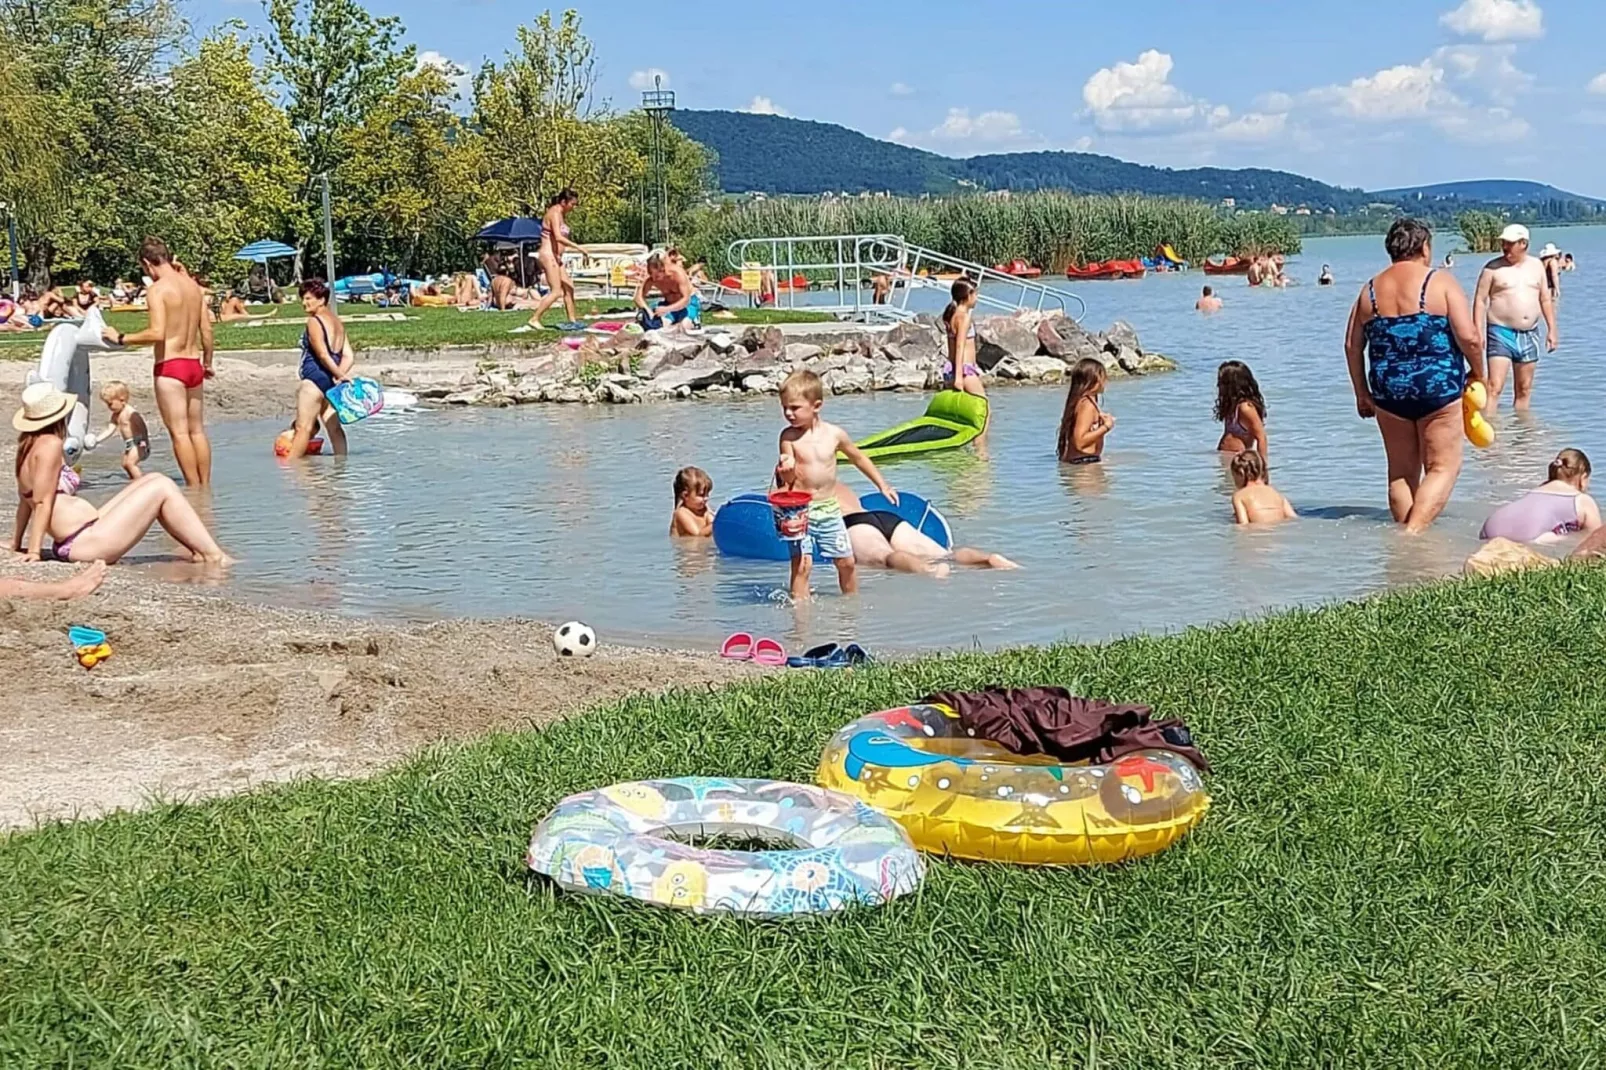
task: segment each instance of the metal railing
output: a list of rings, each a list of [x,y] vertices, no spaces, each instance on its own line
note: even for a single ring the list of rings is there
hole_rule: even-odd
[[[1008,314],[1021,310],[1057,311],[1079,321],[1086,315],[1086,305],[1078,295],[909,243],[902,235],[874,234],[757,238],[734,241],[726,253],[733,269],[752,268],[775,273],[775,307],[828,313],[855,319],[896,321],[912,319],[916,313],[908,307],[911,294],[920,289],[948,289],[954,280],[964,275],[978,284],[977,305]],[[888,276],[894,283],[885,303],[874,302],[872,282],[878,276]],[[800,294],[817,290],[835,290],[837,303],[798,299]],[[792,285],[801,279],[807,281],[807,287]]]

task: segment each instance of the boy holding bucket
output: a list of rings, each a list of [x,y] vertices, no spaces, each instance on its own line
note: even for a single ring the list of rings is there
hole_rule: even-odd
[[[798,371],[789,376],[780,387],[780,401],[787,428],[779,435],[780,459],[776,469],[776,483],[785,490],[771,496],[778,531],[789,544],[791,556],[790,593],[794,600],[807,599],[814,550],[836,565],[842,593],[851,594],[857,591],[856,565],[840,506],[835,496],[838,452],[844,455],[895,505],[898,496],[874,465],[840,428],[821,419],[823,388],[820,378],[811,371]]]

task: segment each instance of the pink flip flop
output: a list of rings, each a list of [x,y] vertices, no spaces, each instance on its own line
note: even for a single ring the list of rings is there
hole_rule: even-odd
[[[720,653],[721,658],[735,660],[748,660],[754,656],[754,638],[750,633],[739,632],[731,635],[724,641]]]
[[[752,660],[759,664],[771,667],[786,666],[787,660],[783,646],[778,641],[768,638],[759,638],[753,650]]]

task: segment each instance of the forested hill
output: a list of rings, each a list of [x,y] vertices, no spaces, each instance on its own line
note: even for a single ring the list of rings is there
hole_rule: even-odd
[[[1348,214],[1372,204],[1395,205],[1434,218],[1449,218],[1466,208],[1481,208],[1524,218],[1568,220],[1594,218],[1606,213],[1606,201],[1574,194],[1541,183],[1511,180],[1477,180],[1366,193],[1278,170],[1205,168],[1173,169],[1136,164],[1097,154],[1058,151],[997,154],[958,159],[874,138],[838,125],[776,116],[724,111],[676,111],[673,122],[687,135],[719,153],[717,176],[723,191],[798,194],[886,192],[902,195],[954,193],[969,187],[1016,190],[1063,189],[1086,193],[1130,192],[1166,196],[1183,196],[1218,203],[1230,197],[1240,209],[1266,208],[1273,204]]]
[[[1233,197],[1241,207],[1263,207],[1273,203],[1345,211],[1366,203],[1366,195],[1293,174],[1272,170],[1207,168],[1176,170],[1135,164],[1096,154],[1063,152],[1010,153],[957,159],[869,137],[842,126],[776,116],[722,111],[679,111],[673,116],[676,127],[719,154],[718,179],[724,191],[793,194],[888,192],[903,195],[956,192],[967,185],[1016,190],[1055,188],[1090,193],[1130,192],[1193,197],[1213,202]]]

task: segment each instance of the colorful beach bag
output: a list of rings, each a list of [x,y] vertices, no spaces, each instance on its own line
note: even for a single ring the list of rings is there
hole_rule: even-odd
[[[341,424],[355,423],[382,410],[384,403],[384,393],[382,385],[375,380],[359,377],[346,382],[339,383],[326,394],[327,400],[334,406]]]

